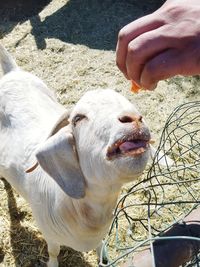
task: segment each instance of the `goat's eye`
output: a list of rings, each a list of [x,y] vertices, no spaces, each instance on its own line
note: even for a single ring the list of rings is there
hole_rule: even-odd
[[[74,126],[76,126],[78,122],[85,118],[86,118],[86,116],[82,114],[78,114],[75,116],[74,117],[72,120],[73,127]]]

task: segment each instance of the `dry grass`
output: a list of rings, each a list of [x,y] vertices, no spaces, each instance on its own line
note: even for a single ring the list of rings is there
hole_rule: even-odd
[[[85,91],[96,88],[111,88],[120,92],[138,105],[150,127],[156,140],[158,141],[161,130],[167,117],[174,107],[189,100],[200,99],[199,78],[185,78],[179,77],[166,81],[161,82],[155,92],[143,92],[134,96],[130,91],[130,84],[124,78],[115,65],[115,48],[118,30],[124,25],[133,20],[156,9],[163,1],[113,0],[104,1],[60,0],[45,1],[49,4],[44,8],[37,8],[37,1],[31,11],[27,6],[21,13],[19,8],[23,8],[23,0],[13,1],[9,0],[10,6],[0,7],[0,36],[2,42],[16,58],[19,65],[26,70],[30,71],[42,78],[57,94],[59,101],[67,107],[73,105]],[[0,180],[0,266],[5,267],[17,266],[21,267],[44,266],[48,258],[46,244],[37,228],[28,205],[5,181]],[[63,247],[59,258],[60,266],[71,266],[75,267],[92,266],[97,266],[96,255],[92,252],[82,254]],[[12,4],[19,1],[21,5],[15,6],[15,10],[11,9]],[[139,193],[138,198],[143,197]],[[138,212],[143,212],[141,208]],[[124,231],[127,231],[124,225]]]

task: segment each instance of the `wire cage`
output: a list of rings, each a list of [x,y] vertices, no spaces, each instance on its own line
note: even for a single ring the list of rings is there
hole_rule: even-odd
[[[109,232],[104,244],[103,250],[108,259],[108,263],[104,264],[102,258],[99,266],[119,266],[130,257],[131,257],[137,252],[144,249],[145,246],[152,248],[153,241],[163,239],[185,238],[200,241],[200,238],[190,237],[162,237],[162,234],[179,222],[194,209],[199,205],[200,201],[200,105],[200,101],[196,101],[183,104],[177,107],[172,113],[167,120],[163,130],[158,148],[152,164],[146,174],[146,178],[134,184],[121,198],[118,203],[114,212],[114,218]],[[200,259],[197,252],[192,261],[182,266],[200,266]],[[174,161],[172,166],[167,165],[166,154]],[[166,160],[166,167],[160,165],[160,153],[162,153],[162,160]],[[155,265],[152,249],[152,266],[156,266]]]

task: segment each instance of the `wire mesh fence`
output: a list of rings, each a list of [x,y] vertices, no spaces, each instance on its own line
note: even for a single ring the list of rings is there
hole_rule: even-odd
[[[159,238],[159,240],[166,240],[178,238],[200,241],[200,238],[189,236],[185,237],[181,236],[163,236],[171,227],[179,222],[200,204],[200,101],[195,101],[178,106],[169,117],[164,127],[156,154],[152,164],[148,171],[145,179],[134,184],[120,199],[114,212],[114,218],[108,235],[105,241],[104,248],[106,254],[109,261],[106,265],[101,261],[100,266],[119,266],[125,261],[139,251],[144,249],[145,246],[152,248],[152,266],[155,266],[155,259],[153,253],[153,242]],[[200,261],[197,250],[192,260],[183,266],[200,266]],[[158,154],[164,151],[162,160],[166,160],[166,167],[161,166]],[[166,154],[175,162],[172,166],[167,165]]]

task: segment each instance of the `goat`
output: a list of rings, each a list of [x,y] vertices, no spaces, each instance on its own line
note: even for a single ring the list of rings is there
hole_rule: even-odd
[[[141,115],[133,104],[117,92],[107,89],[100,89],[89,91],[80,99],[70,112],[58,103],[54,95],[40,79],[32,74],[20,69],[13,58],[1,44],[0,47],[0,59],[4,75],[0,81],[0,175],[6,178],[9,183],[25,198],[30,205],[35,219],[47,243],[49,255],[48,267],[58,267],[57,259],[60,249],[60,245],[65,245],[79,251],[88,251],[96,248],[100,251],[101,243],[111,223],[113,211],[121,188],[124,183],[132,181],[141,175],[147,163],[150,153],[150,147],[151,139],[150,132]]]

